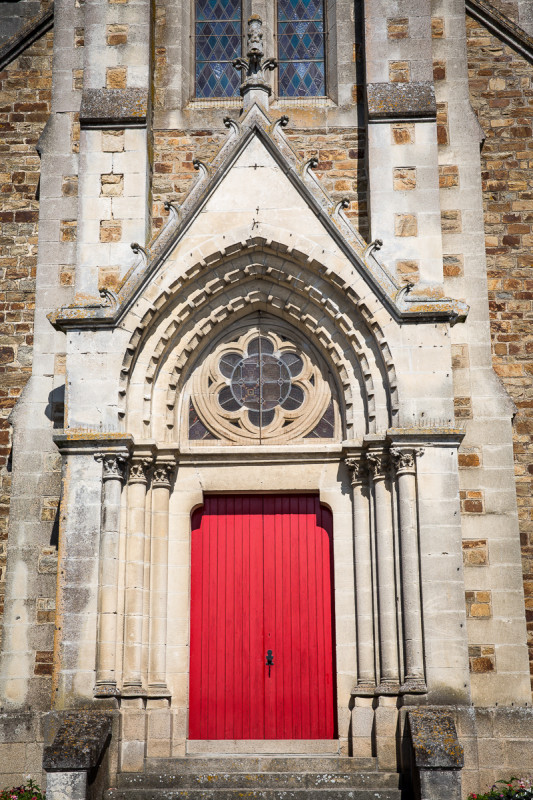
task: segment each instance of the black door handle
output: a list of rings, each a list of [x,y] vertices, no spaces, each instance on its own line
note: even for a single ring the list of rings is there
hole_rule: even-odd
[[[270,677],[271,672],[271,668],[274,664],[273,656],[273,652],[270,648],[267,652],[266,659],[266,664],[268,667],[268,676]]]

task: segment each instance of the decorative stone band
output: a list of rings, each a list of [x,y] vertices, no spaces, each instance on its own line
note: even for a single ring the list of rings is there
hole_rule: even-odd
[[[80,112],[80,127],[85,128],[105,128],[114,126],[122,128],[126,127],[145,128],[146,126],[148,103],[148,91],[140,88],[112,89],[105,89],[87,89],[83,91]]]
[[[437,108],[434,87],[432,82],[410,82],[408,83],[368,83],[367,88],[367,97],[368,119],[372,122],[382,122],[418,120],[423,121],[435,121]]]

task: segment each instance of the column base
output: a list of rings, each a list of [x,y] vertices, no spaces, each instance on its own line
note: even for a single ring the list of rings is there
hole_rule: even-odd
[[[122,687],[121,694],[122,698],[145,698],[147,695],[147,690],[140,685],[125,685]]]
[[[401,686],[400,689],[400,694],[427,694],[427,687],[424,680],[419,678],[407,678]]]
[[[115,682],[104,682],[102,683],[97,683],[94,688],[93,692],[93,696],[96,698],[100,697],[103,698],[112,698],[121,696],[121,690],[117,687]]]
[[[155,684],[149,686],[146,695],[150,699],[160,699],[158,698],[170,699],[172,695],[168,687],[164,684]]]
[[[356,684],[351,691],[351,696],[356,697],[371,697],[375,696],[376,692],[376,687],[374,683],[366,682],[364,683]]]
[[[374,694],[378,696],[394,696],[400,694],[400,687],[399,683],[386,681],[379,684],[374,690]]]

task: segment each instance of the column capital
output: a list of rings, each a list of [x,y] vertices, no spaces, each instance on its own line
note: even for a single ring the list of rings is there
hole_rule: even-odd
[[[414,474],[416,470],[416,458],[424,452],[424,448],[405,448],[394,446],[389,449],[392,462],[397,475],[408,474]]]
[[[354,486],[358,486],[366,483],[368,474],[368,466],[366,462],[366,457],[364,453],[360,453],[356,454],[353,454],[345,458],[344,461],[350,473],[351,485]]]
[[[130,461],[128,479],[128,483],[131,484],[139,483],[146,484],[148,479],[147,473],[152,464],[152,459],[144,457],[134,457]]]
[[[368,465],[368,469],[373,481],[385,480],[387,476],[389,467],[389,456],[387,452],[383,450],[371,451],[366,454],[366,464]]]
[[[123,455],[115,453],[96,453],[95,459],[102,462],[103,468],[103,481],[112,480],[119,480],[123,482],[125,478],[126,467],[127,463],[127,458]]]
[[[169,488],[174,471],[176,467],[176,462],[167,458],[164,460],[156,460],[153,471],[152,484],[153,488],[164,487]]]

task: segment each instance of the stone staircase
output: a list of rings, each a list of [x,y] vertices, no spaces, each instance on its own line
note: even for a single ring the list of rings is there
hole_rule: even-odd
[[[332,756],[281,756],[188,757],[184,758],[148,760],[145,773],[120,773],[117,777],[117,786],[106,791],[105,800],[177,800],[181,798],[193,800],[240,800],[245,797],[260,800],[340,800],[401,800],[398,773],[379,771],[375,759],[363,759]]]

